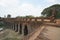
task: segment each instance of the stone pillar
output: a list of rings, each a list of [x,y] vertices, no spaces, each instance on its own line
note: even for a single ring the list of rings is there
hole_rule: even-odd
[[[18,32],[19,34],[20,26],[20,22],[18,25]]]
[[[15,24],[13,24],[13,30],[15,30]]]
[[[22,25],[22,34],[24,37],[24,29],[25,25],[23,23]]]
[[[15,24],[15,32],[16,30],[16,25],[18,24]]]
[[[28,34],[32,32],[32,28],[29,24],[28,26],[27,24]]]

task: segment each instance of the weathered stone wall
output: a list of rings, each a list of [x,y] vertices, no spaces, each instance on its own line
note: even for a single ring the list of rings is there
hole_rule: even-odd
[[[56,23],[59,24],[60,24],[60,19],[56,19]]]
[[[11,18],[9,19],[5,19],[1,20],[4,21],[8,27],[19,33],[22,32],[21,34],[25,35],[24,34],[24,33],[27,29],[28,31],[27,30],[28,34],[32,33],[33,31],[39,27],[40,27],[41,24],[45,22],[45,23],[48,22],[49,24],[50,20],[51,19],[43,19],[43,22],[42,19],[38,18],[32,18],[28,19],[22,18],[23,19],[17,18]],[[56,23],[59,24],[60,24],[60,19],[56,19]],[[25,27],[26,25],[26,29],[25,31]],[[21,29],[19,28],[22,27]],[[20,24],[21,24],[21,25],[20,26]]]

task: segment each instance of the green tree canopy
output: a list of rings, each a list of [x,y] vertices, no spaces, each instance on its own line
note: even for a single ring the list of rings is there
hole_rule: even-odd
[[[18,16],[15,18],[34,18],[34,16],[30,15],[26,15],[28,16]]]
[[[7,18],[11,18],[11,15],[9,14],[8,13]]]
[[[56,12],[55,10],[56,15],[55,18],[60,18],[60,4],[57,4],[53,5],[49,7],[44,9],[41,14],[46,17],[50,17],[52,15],[52,11],[55,7]]]
[[[34,16],[30,15],[28,15],[24,17],[28,18],[34,18]]]

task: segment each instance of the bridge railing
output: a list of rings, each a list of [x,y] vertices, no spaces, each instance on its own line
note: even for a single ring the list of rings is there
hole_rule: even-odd
[[[44,22],[42,21],[46,22],[50,22],[50,19],[43,19],[43,20],[40,18],[5,18],[1,20],[3,20],[8,21],[6,22],[10,21],[14,21],[12,22],[17,21],[30,21],[28,22],[34,21],[38,21],[42,22],[40,21]]]

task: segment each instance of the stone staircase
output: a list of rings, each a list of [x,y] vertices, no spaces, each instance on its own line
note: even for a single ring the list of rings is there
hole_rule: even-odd
[[[36,30],[35,28],[35,32],[34,30],[31,34],[29,34],[22,39],[25,40],[35,40],[36,38],[41,32],[44,28],[44,26],[40,27],[39,26]],[[40,31],[39,32],[39,30],[40,30]]]
[[[49,37],[47,33],[48,30],[44,28],[41,33],[37,36],[35,40],[51,40],[47,38]]]
[[[44,28],[44,26],[43,26],[39,28],[38,28],[34,34],[28,39],[30,40],[35,40],[37,37],[41,32]]]

